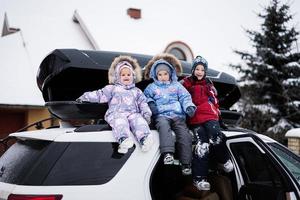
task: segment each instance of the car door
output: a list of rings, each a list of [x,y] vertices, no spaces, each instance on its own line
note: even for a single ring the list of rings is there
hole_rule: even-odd
[[[244,200],[262,200],[267,199],[271,200],[274,199],[278,200],[295,199],[299,199],[299,188],[295,180],[291,174],[278,158],[276,157],[274,153],[266,143],[257,136],[253,134],[246,134],[228,138],[227,143],[230,151],[233,156],[233,159],[237,167],[236,170],[237,182],[238,190],[237,199]]]

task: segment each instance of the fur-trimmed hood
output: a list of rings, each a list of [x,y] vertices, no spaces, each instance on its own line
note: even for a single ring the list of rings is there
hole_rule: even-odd
[[[180,62],[174,55],[166,53],[162,53],[155,56],[146,64],[144,72],[144,76],[143,74],[145,80],[149,80],[150,78],[150,73],[152,65],[158,60],[162,59],[166,61],[172,65],[176,71],[177,76],[181,76],[181,74],[183,70]]]
[[[158,81],[157,76],[157,69],[159,64],[164,64],[168,67],[170,72],[169,74],[170,78],[170,82],[174,82],[178,79],[174,68],[171,64],[166,61],[162,59],[155,61],[153,65],[152,66],[150,73],[150,78],[152,78],[155,82],[159,83],[161,81]]]
[[[129,63],[132,67],[134,69],[132,69],[134,73],[134,82],[136,83],[140,81],[142,77],[141,68],[137,60],[129,56],[117,56],[113,61],[109,69],[108,74],[109,84],[114,84],[117,82],[116,77],[120,76],[118,75],[120,74],[116,74],[116,68],[119,63],[125,61]]]

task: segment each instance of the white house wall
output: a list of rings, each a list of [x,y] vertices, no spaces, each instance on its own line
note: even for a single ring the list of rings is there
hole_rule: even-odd
[[[34,70],[30,61],[29,53],[23,45],[20,33],[19,31],[18,33],[12,34],[0,40],[0,46],[6,48],[0,48],[1,62],[0,66],[1,70],[0,77],[0,104],[26,105],[40,105],[42,101],[40,94],[36,87],[32,87],[35,83],[36,78],[35,77],[36,72]]]

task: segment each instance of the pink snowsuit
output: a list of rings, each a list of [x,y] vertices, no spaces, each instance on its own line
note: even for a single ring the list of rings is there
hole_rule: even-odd
[[[116,84],[114,85],[107,85],[102,89],[95,91],[85,93],[79,98],[84,101],[104,103],[104,102],[108,102],[109,107],[105,115],[105,119],[109,124],[112,128],[114,136],[118,140],[123,137],[128,137],[131,131],[134,133],[138,141],[150,133],[150,130],[146,120],[144,119],[150,120],[151,115],[151,111],[146,102],[146,98],[141,90],[134,86],[134,84],[127,88],[123,85]]]
[[[119,142],[121,138],[129,136],[132,131],[137,139],[140,143],[142,138],[150,134],[150,129],[147,123],[150,123],[152,114],[150,109],[147,103],[147,99],[141,90],[135,86],[134,80],[132,84],[128,85],[125,85],[120,82],[120,76],[119,74],[121,66],[117,65],[113,71],[114,78],[111,79],[114,83],[96,91],[86,92],[81,96],[79,98],[80,100],[85,101],[103,103],[108,102],[109,107],[105,115],[105,119],[109,124],[112,127],[113,135]],[[135,72],[133,72],[134,78],[135,80]]]

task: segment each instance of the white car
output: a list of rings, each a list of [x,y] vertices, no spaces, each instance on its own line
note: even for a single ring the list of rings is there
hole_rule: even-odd
[[[151,150],[146,153],[141,151],[137,143],[126,155],[117,154],[117,144],[110,130],[98,131],[101,125],[88,126],[90,131],[84,132],[79,128],[57,128],[35,131],[14,133],[10,135],[19,139],[0,159],[0,199],[22,200],[39,199],[52,200],[61,199],[65,200],[102,199],[173,199],[181,197],[194,197],[198,193],[192,188],[191,176],[182,176],[179,165],[169,166],[163,165],[160,158],[158,133],[154,130],[154,144]],[[234,172],[225,174],[215,169],[212,164],[210,176],[212,187],[212,192],[216,193],[220,199],[299,199],[300,159],[284,147],[266,136],[246,132],[245,130],[229,130],[224,132],[227,138],[227,146],[234,164]],[[94,127],[96,131],[92,131]]]
[[[107,104],[82,104],[72,101],[90,86],[99,84],[97,76],[93,76],[92,69],[105,68],[118,53],[104,52],[92,52],[73,50],[56,50],[43,60],[38,77],[38,83],[43,93],[46,104],[53,115],[65,121],[72,119],[98,119],[91,124],[71,127],[59,126],[41,130],[12,133],[7,140],[13,139],[17,141],[0,157],[0,200],[84,200],[88,199],[123,200],[167,200],[220,199],[227,200],[231,199],[238,200],[290,200],[300,199],[300,158],[282,145],[266,136],[236,127],[233,122],[237,121],[240,115],[232,111],[227,110],[239,97],[239,91],[229,75],[219,74],[215,71],[209,72],[217,88],[224,85],[220,94],[223,119],[228,126],[223,131],[227,139],[227,148],[234,165],[234,171],[227,174],[217,169],[217,164],[211,155],[209,180],[211,184],[211,192],[200,192],[192,185],[192,176],[183,176],[178,162],[173,165],[163,165],[159,149],[159,139],[157,131],[152,127],[154,138],[154,144],[149,152],[142,152],[137,142],[126,154],[120,154],[116,151],[118,145],[111,132],[111,128],[101,119],[107,107]],[[89,79],[82,89],[79,84],[72,82],[72,77],[80,78],[83,73],[89,73]],[[144,65],[150,57],[139,55],[133,55]],[[106,65],[102,65],[98,59],[109,58]],[[83,64],[92,66],[86,71],[81,69]],[[93,62],[89,62],[80,57],[80,55],[88,59],[98,58]],[[64,68],[67,64],[66,70],[54,70]],[[233,95],[229,100],[224,98]],[[44,66],[48,66],[47,70],[43,70]],[[72,60],[78,61],[77,66]],[[215,72],[219,76],[212,76]],[[140,83],[142,88],[145,83]],[[220,80],[222,76],[226,79]],[[75,58],[71,60],[73,54]]]

